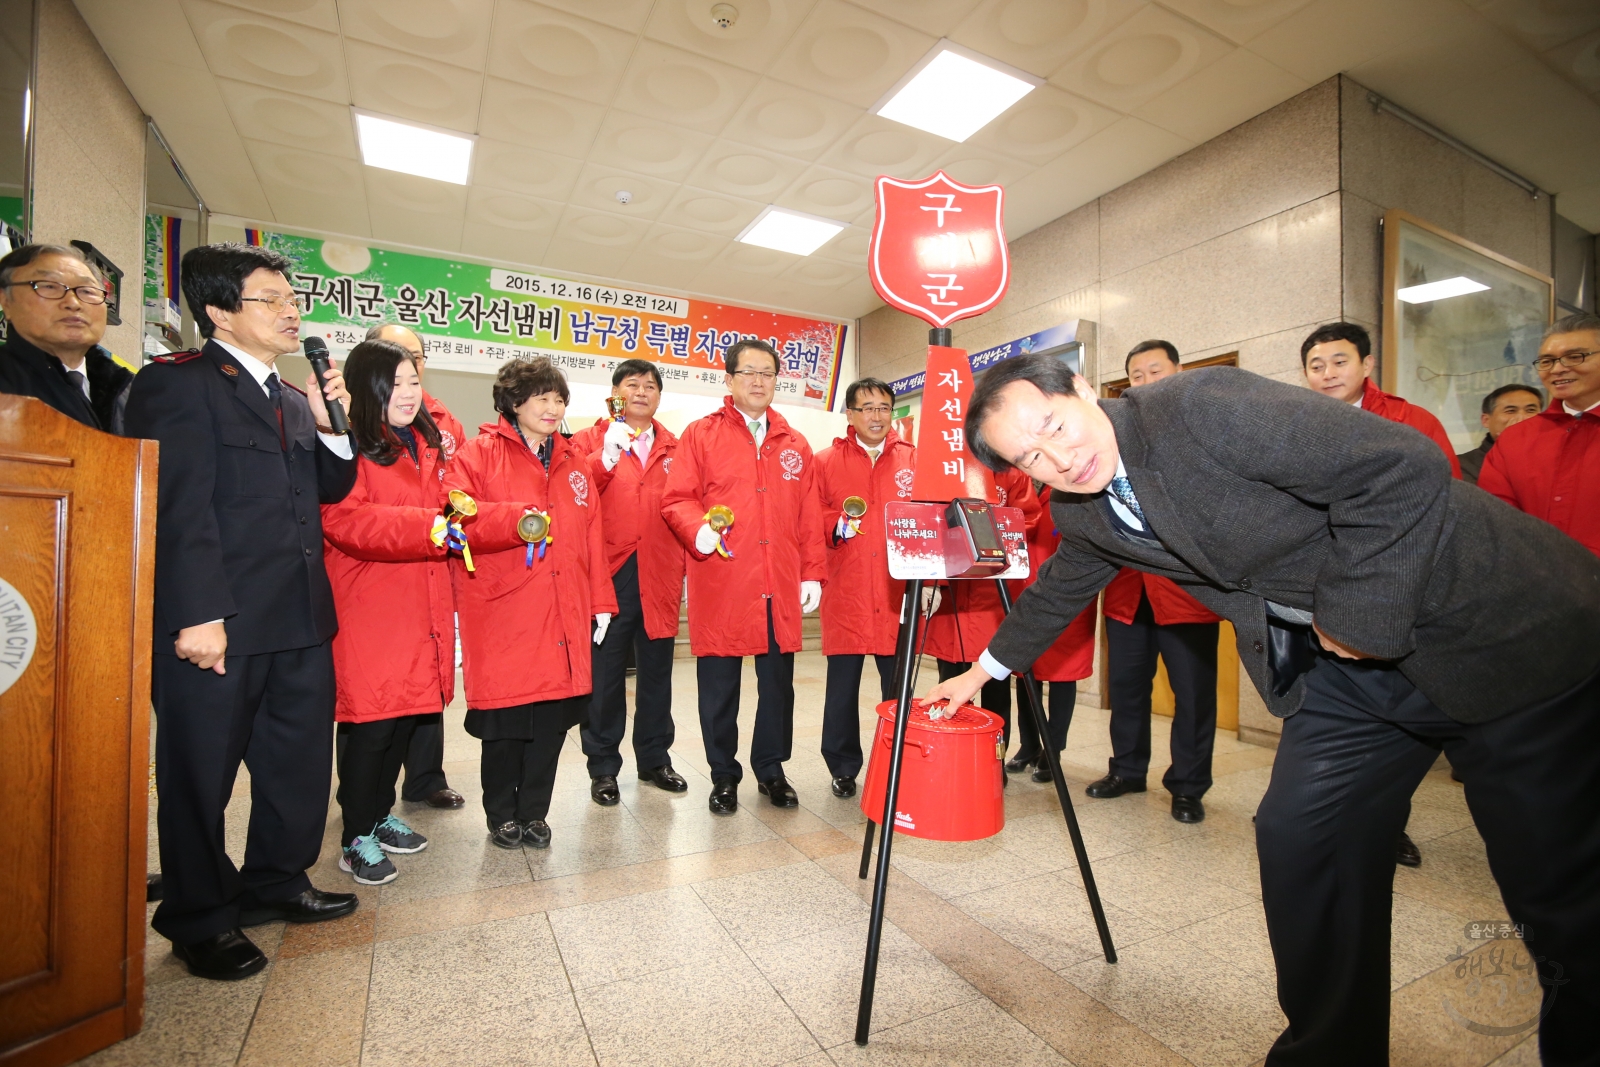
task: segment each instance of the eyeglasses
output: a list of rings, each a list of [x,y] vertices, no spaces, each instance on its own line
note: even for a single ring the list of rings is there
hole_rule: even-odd
[[[306,302],[303,298],[297,295],[293,295],[286,297],[273,293],[258,297],[240,297],[241,302],[258,302],[262,303],[275,313],[280,312],[288,306],[292,305],[298,313],[302,313],[306,310],[305,306]]]
[[[892,413],[892,408],[884,405],[871,405],[873,406],[851,407],[849,410],[869,415],[887,415]]]
[[[1596,351],[1574,350],[1557,356],[1541,356],[1531,361],[1532,365],[1541,372],[1551,370],[1558,362],[1565,367],[1576,367],[1582,364],[1590,357],[1596,354]]]
[[[58,282],[45,280],[17,281],[5,283],[5,287],[27,285],[41,298],[49,300],[62,300],[70,289],[81,303],[97,305],[106,303],[109,294],[103,287],[90,285],[68,286]]]
[[[772,382],[777,376],[776,372],[767,372],[752,370],[741,370],[733,372],[733,376],[744,378],[747,382],[755,380],[763,382]]]

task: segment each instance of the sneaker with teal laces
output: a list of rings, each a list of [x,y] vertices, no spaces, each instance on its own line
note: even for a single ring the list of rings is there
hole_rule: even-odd
[[[410,854],[422,851],[428,844],[427,838],[416,832],[405,822],[391,813],[375,827],[373,834],[384,851],[392,853]]]
[[[377,839],[373,836],[368,835],[355,838],[343,851],[339,863],[340,869],[351,874],[358,884],[369,885],[383,885],[393,881],[398,875],[397,869],[384,853]]]

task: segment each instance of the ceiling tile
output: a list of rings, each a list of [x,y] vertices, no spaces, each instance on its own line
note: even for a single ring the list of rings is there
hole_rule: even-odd
[[[464,208],[451,213],[439,213],[415,211],[385,203],[370,202],[368,208],[372,237],[379,240],[448,252],[459,251],[464,222]]]
[[[628,217],[569,204],[556,228],[556,236],[567,241],[586,243],[598,247],[632,250],[639,243],[650,224],[646,219]]]
[[[1235,47],[1228,42],[1160,8],[1146,7],[1096,42],[1089,50],[1066,65],[1050,79],[1053,83],[1116,110],[1128,112],[1226,55]]]
[[[381,206],[432,217],[453,217],[458,223],[464,214],[468,187],[383,169],[363,166],[368,202],[374,213],[374,227],[377,223],[376,211]]]
[[[1551,68],[1584,91],[1592,93],[1600,92],[1600,30],[1545,52],[1541,57]]]
[[[957,181],[972,185],[1000,184],[1007,186],[1034,170],[1031,166],[971,144],[959,144],[931,164],[932,169],[942,170]]]
[[[356,41],[345,41],[352,102],[358,107],[381,114],[468,133],[477,131],[483,77],[480,73],[422,58],[400,51]]]
[[[236,126],[251,138],[300,148],[319,153],[354,159],[359,158],[349,106],[225,78],[216,78],[215,82]]]
[[[1316,0],[1251,40],[1250,50],[1308,83],[1315,84],[1375,56],[1394,51],[1420,34],[1436,33],[1460,22],[1463,14],[1456,0]]]
[[[248,155],[263,183],[270,181],[282,187],[293,188],[308,194],[334,197],[360,195],[364,203],[364,167],[353,159],[317,153],[295,147],[247,139],[244,143]]]
[[[96,37],[112,56],[120,72],[128,60],[136,58],[146,64],[168,64],[200,71],[210,71],[181,7],[171,3],[149,8],[133,5],[124,0],[78,0],[75,5]]]
[[[834,261],[807,256],[787,268],[781,276],[807,286],[823,288],[835,288],[862,274],[861,269]]]
[[[640,251],[632,254],[626,259],[616,275],[618,279],[636,286],[656,289],[687,290],[693,286],[702,268],[697,264]],[[646,358],[656,358],[655,350],[641,344],[641,354]]]
[[[711,146],[687,179],[688,184],[766,203],[797,179],[805,165],[795,160],[728,141],[719,140]]]
[[[790,188],[774,201],[779,206],[847,222],[855,218],[872,206],[874,198],[874,184],[872,179],[859,175],[814,165],[805,171]]]
[[[345,37],[395,49],[479,72],[483,70],[494,4],[482,0],[337,0],[340,23]]]
[[[853,266],[857,270],[865,270],[870,242],[870,229],[862,226],[852,226],[847,228],[813,253],[813,257],[825,258]]]
[[[727,238],[694,230],[671,226],[658,222],[650,227],[640,245],[640,254],[687,264],[707,263],[721,252],[729,242]]]
[[[588,156],[591,161],[672,180],[680,180],[688,173],[714,139],[708,134],[674,127],[660,121],[612,109],[606,116],[599,134]]]
[[[598,245],[588,241],[558,235],[551,238],[541,258],[540,266],[558,273],[584,275],[612,281],[617,278],[630,255],[630,248]]]
[[[488,74],[603,104],[612,98],[637,38],[631,34],[522,0],[496,0],[497,15],[489,53]]]
[[[1108,126],[1119,117],[1116,112],[1053,86],[1045,85],[1036,89],[979,131],[965,143],[995,151],[1025,162],[1036,164],[1045,163]]]
[[[544,262],[544,254],[549,241],[549,232],[520,230],[498,224],[475,221],[470,215],[463,226],[461,250],[464,254],[523,267],[536,267]]]
[[[731,237],[741,232],[766,206],[764,202],[742,198],[711,190],[684,185],[679,188],[661,213],[661,221],[685,228]]]
[[[339,16],[334,0],[221,0],[221,2],[255,13],[300,23],[333,33],[339,32]]]
[[[634,33],[641,32],[654,0],[539,0],[545,6],[560,9],[612,27]]]
[[[563,201],[571,191],[583,164],[581,160],[528,148],[520,144],[480,137],[476,147],[471,178],[471,186],[518,192],[556,201]]]
[[[838,0],[820,0],[788,43],[770,71],[772,76],[864,108],[872,105],[930,50],[936,38]]]
[[[716,269],[754,274],[778,275],[801,258],[789,253],[733,241],[728,244],[711,262]]]
[[[659,216],[679,186],[674,182],[630,172],[591,161],[584,165],[568,198],[570,204],[605,212],[630,220],[653,220]],[[615,196],[620,190],[630,193],[629,202],[624,206]]]
[[[1600,5],[1586,0],[1477,0],[1468,0],[1487,19],[1512,34],[1535,52],[1542,52],[1569,42],[1600,28]]]
[[[1312,0],[1258,0],[1254,3],[1242,4],[1229,0],[1160,0],[1164,6],[1239,44],[1245,43],[1308,4]]]
[[[725,137],[772,150],[799,159],[815,159],[864,113],[862,109],[771,79],[763,79],[750,94],[723,131]]]
[[[1175,85],[1136,110],[1136,115],[1196,143],[1205,141],[1265,111],[1309,87],[1306,83],[1245,49],[1237,49],[1211,66]]]
[[[547,236],[555,229],[565,206],[562,201],[522,195],[502,190],[475,186],[468,189],[466,205],[466,219],[469,224],[503,228],[525,234],[543,233]]]
[[[211,71],[225,71],[231,77],[340,103],[349,103],[340,38],[336,35],[251,13],[207,0],[185,0],[183,7]]]
[[[870,10],[937,38],[947,35],[977,4],[980,0],[921,0],[909,4],[902,0],[852,0],[856,5]]]
[[[1140,119],[1124,117],[1007,188],[1005,211],[1007,237],[1012,240],[1085,204],[1193,147],[1193,143]]]
[[[827,309],[820,313],[840,318],[862,318],[883,305],[867,275],[863,274],[839,287],[827,305]]]
[[[1068,59],[1080,53],[1146,5],[1144,0],[987,0],[950,34],[951,40],[1043,78],[1051,75]]]
[[[607,110],[602,106],[495,78],[485,80],[479,130],[483,136],[524,144],[533,149],[582,158],[590,151]]]
[[[954,142],[875,115],[864,115],[820,160],[826,165],[872,178],[885,173],[901,178],[922,177],[931,161],[946,152]]]
[[[634,112],[713,134],[719,132],[754,86],[758,78],[747,71],[656,42],[640,41],[630,61],[615,103]]]
[[[815,0],[741,0],[734,4],[738,13],[736,21],[726,28],[715,25],[710,13],[717,0],[657,0],[645,28],[646,37],[763,74],[811,7]]]

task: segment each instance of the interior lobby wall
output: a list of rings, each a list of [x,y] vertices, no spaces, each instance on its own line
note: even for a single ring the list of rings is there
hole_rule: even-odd
[[[61,244],[73,239],[89,241],[123,270],[121,310],[122,325],[108,328],[103,345],[135,366],[141,361],[144,226],[145,116],[70,0],[46,0],[40,5],[38,87],[35,109],[33,196],[33,238]]]

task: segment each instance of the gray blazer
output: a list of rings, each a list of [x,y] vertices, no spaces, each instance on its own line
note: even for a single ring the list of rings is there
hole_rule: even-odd
[[[1600,560],[1560,531],[1456,479],[1436,444],[1414,430],[1312,392],[1229,367],[1190,371],[1101,403],[1113,425],[1127,474],[1158,544],[1131,538],[1113,521],[1104,495],[1052,494],[1052,514],[1062,541],[989,644],[992,656],[1016,670],[1034,662],[1123,565],[1170,578],[1236,627],[1241,661],[1274,714],[1287,717],[1301,706],[1303,679],[1275,698],[1266,654],[1268,601],[1313,613],[1318,627],[1345,645],[1393,662],[1445,714],[1465,724],[1487,721],[1564,692],[1600,669]]]

